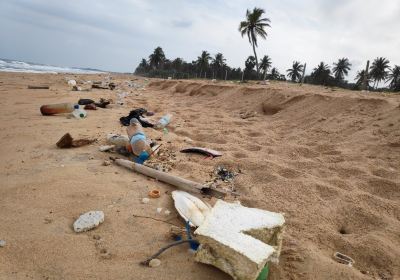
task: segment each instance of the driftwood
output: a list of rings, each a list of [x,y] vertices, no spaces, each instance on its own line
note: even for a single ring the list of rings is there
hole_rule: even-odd
[[[28,85],[28,89],[49,89],[49,86],[38,86]]]
[[[209,195],[217,197],[222,198],[226,195],[226,192],[212,188],[209,186],[204,185],[176,176],[160,171],[150,168],[146,166],[122,159],[115,159],[115,163],[121,166],[123,166],[134,171],[153,178],[166,183],[174,186],[180,189],[187,191],[192,192]]]
[[[56,144],[58,148],[63,148],[82,147],[80,146],[88,145],[96,141],[95,139],[73,139],[71,135],[68,133],[66,133],[66,134],[62,136],[58,142]]]

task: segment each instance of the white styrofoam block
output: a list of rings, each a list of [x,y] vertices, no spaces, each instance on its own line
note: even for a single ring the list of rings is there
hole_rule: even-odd
[[[276,213],[254,208],[245,207],[238,203],[228,203],[219,199],[202,224],[195,232],[201,244],[200,248],[196,255],[196,260],[202,262],[215,265],[229,274],[236,279],[256,279],[258,274],[268,261],[275,260],[279,257],[279,253],[281,245],[281,235],[285,220],[282,214]],[[264,242],[269,242],[274,244],[268,244]]]

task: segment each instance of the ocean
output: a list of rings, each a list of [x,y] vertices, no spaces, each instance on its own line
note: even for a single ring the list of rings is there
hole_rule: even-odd
[[[55,66],[35,63],[21,61],[6,59],[0,59],[0,72],[14,72],[37,73],[66,73],[83,74],[87,74],[106,73],[106,71],[95,69],[88,68],[68,67]]]

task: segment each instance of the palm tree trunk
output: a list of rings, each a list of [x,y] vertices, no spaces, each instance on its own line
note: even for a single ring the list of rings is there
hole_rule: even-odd
[[[267,79],[266,78],[267,72],[266,68],[264,71],[263,80]]]
[[[254,41],[252,42],[253,50],[256,62],[257,76],[257,80],[259,77],[259,67],[258,60],[255,48],[255,44]]]
[[[202,67],[200,70],[200,76],[199,76],[201,80],[202,74]]]

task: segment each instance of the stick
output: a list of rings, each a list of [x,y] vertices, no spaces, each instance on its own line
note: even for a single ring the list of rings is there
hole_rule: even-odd
[[[223,198],[227,194],[223,191],[214,189],[209,186],[207,186],[185,179],[160,171],[150,168],[146,166],[122,159],[115,159],[115,163],[118,165],[123,166],[134,171],[150,177],[166,183],[174,186],[178,188],[186,191],[199,193]]]
[[[195,242],[199,243],[197,240],[193,239],[188,239],[186,240],[182,240],[174,242],[164,247],[163,247],[156,253],[144,261],[143,260],[140,264],[148,266],[151,260],[158,257],[160,255],[165,251],[170,248],[184,243],[188,243]]]
[[[36,86],[28,85],[28,89],[49,89],[49,86]]]
[[[134,217],[143,218],[151,219],[157,221],[166,223],[172,225],[176,227],[180,227],[175,224],[168,221],[163,220],[155,218],[149,216],[145,216],[133,214],[132,216]]]

